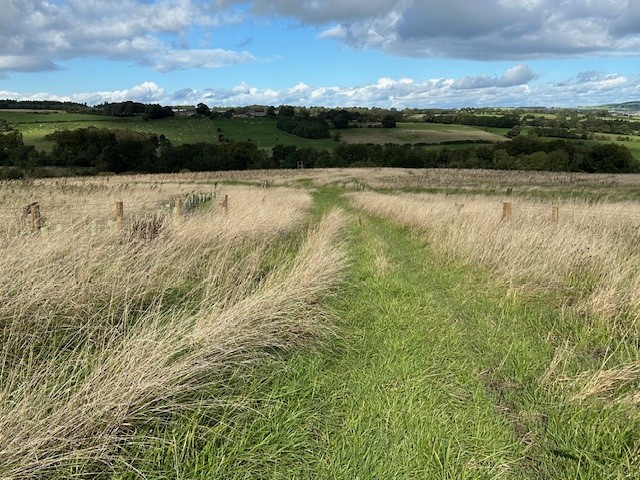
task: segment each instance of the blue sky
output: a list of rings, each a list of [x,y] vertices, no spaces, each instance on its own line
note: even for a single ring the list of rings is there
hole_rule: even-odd
[[[90,104],[127,100],[168,104],[193,104],[204,102],[211,106],[276,105],[393,107],[400,108],[498,106],[576,106],[640,100],[640,0],[297,0],[0,0],[0,98],[71,100]]]

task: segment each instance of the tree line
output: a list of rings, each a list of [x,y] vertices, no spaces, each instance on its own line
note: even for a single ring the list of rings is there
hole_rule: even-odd
[[[261,169],[292,168],[302,165],[306,168],[363,167],[444,168],[473,168],[515,170],[539,170],[602,173],[625,173],[640,172],[640,164],[625,146],[617,144],[592,144],[561,139],[546,141],[530,136],[518,136],[509,142],[453,148],[441,147],[436,149],[423,145],[407,145],[339,144],[334,151],[278,145],[270,153],[258,148],[253,141],[187,144],[174,146],[163,135],[90,127],[81,129],[55,132],[46,138],[55,144],[50,153],[36,151],[33,146],[25,146],[19,131],[0,132],[0,176],[4,178],[17,178],[25,174],[36,175],[47,171],[45,167],[64,167],[68,173],[86,174],[135,172],[144,173]]]
[[[33,101],[4,99],[6,100],[0,100],[0,109],[10,110],[14,109],[22,109],[38,111],[57,110],[64,111],[70,113],[77,113],[123,117],[141,116],[151,120],[169,117],[174,115],[173,108],[169,106],[163,106],[159,104],[148,104],[130,101],[118,102],[107,102],[91,107],[84,104],[72,102],[64,102],[49,100],[41,100]]]

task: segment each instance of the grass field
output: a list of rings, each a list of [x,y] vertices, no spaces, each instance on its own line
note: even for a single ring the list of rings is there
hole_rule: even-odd
[[[176,145],[203,142],[214,143],[219,141],[220,137],[236,141],[252,141],[260,148],[269,150],[277,144],[292,145],[301,148],[314,148],[332,150],[339,144],[332,139],[309,140],[276,129],[275,120],[270,118],[235,119],[171,118],[146,122],[141,118],[118,118],[93,115],[73,114],[58,111],[44,112],[4,110],[0,112],[0,117],[12,124],[22,133],[25,144],[35,146],[38,150],[50,151],[54,144],[44,139],[46,135],[57,130],[95,127],[132,130],[163,135]],[[389,143],[408,144],[437,144],[449,142],[505,142],[508,129],[423,123],[399,123],[396,129],[370,128],[353,128],[339,131],[343,142],[383,144]],[[618,141],[616,135],[602,135],[608,141],[619,143],[630,149],[635,157],[640,159],[640,137],[630,137],[630,141]],[[467,144],[459,145],[453,144],[446,148],[467,148]],[[441,148],[437,145],[426,148]],[[523,134],[528,133],[525,126]]]
[[[335,147],[336,142],[330,139],[318,140],[309,140],[278,130],[273,119],[220,119],[212,120],[201,118],[171,118],[159,120],[145,121],[141,117],[129,118],[118,118],[92,115],[57,113],[48,114],[28,112],[0,111],[0,117],[15,125],[22,134],[26,145],[33,145],[40,150],[50,150],[54,145],[43,138],[54,131],[93,127],[120,129],[128,129],[141,132],[162,134],[176,145],[201,142],[214,143],[218,142],[220,132],[227,139],[238,141],[253,141],[260,148],[269,149],[278,144],[331,149]],[[220,128],[221,132],[216,131]]]
[[[226,138],[237,141],[250,140],[257,144],[261,148],[270,148],[279,144],[296,146],[300,148],[315,148],[332,150],[338,143],[330,139],[305,139],[280,130],[276,128],[276,120],[266,118],[239,118],[237,119],[216,119],[212,121],[216,128],[220,127]]]
[[[62,112],[48,113],[1,111],[0,117],[15,125],[22,132],[25,143],[42,150],[51,150],[52,144],[43,138],[56,130],[95,127],[121,129],[129,129],[142,132],[162,134],[174,144],[205,142],[218,142],[220,132],[224,138],[236,141],[251,141],[257,144],[259,148],[269,149],[278,144],[293,145],[302,148],[315,148],[332,150],[338,144],[333,140],[328,139],[314,140],[306,139],[278,130],[275,125],[276,121],[268,118],[238,119],[171,118],[161,120],[145,121],[140,118],[119,118],[78,114],[67,114]],[[452,125],[416,124],[402,123],[395,129],[368,128],[343,130],[339,131],[346,143],[437,143],[451,141],[504,141],[504,137],[469,127]]]
[[[209,120],[199,119],[172,118],[152,121],[145,121],[138,117],[134,118],[118,118],[93,115],[71,114],[57,114],[47,115],[30,113],[6,114],[2,112],[0,117],[14,124],[23,135],[25,144],[34,146],[39,149],[50,150],[54,144],[45,140],[45,136],[57,130],[70,130],[91,127],[119,129],[127,129],[141,132],[161,134],[170,139],[172,143],[178,145],[186,143],[209,142],[217,142],[218,136],[215,126]]]
[[[454,141],[486,141],[495,142],[506,141],[505,137],[481,130],[476,128],[459,125],[452,125],[421,123],[398,123],[396,129],[374,128],[365,128],[349,129],[341,131],[343,141],[347,143],[368,143],[381,144],[392,143],[405,144],[428,143],[438,143]]]
[[[0,479],[106,478],[345,479],[391,478],[618,479],[640,477],[640,356],[637,348],[640,337],[640,256],[637,251],[640,203],[635,195],[639,176],[388,169],[349,169],[320,171],[260,171],[0,182],[0,276]],[[216,198],[178,216],[169,212],[179,196],[216,192]],[[21,217],[25,205],[38,200],[43,224],[39,234]],[[125,216],[122,230],[113,221],[115,200],[124,201]],[[502,202],[512,202],[512,218],[502,220]],[[551,219],[552,206],[560,209],[557,221]],[[258,187],[266,179],[272,188]]]

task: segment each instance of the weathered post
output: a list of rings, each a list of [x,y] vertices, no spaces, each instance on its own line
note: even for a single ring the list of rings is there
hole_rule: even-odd
[[[552,220],[553,222],[557,222],[559,219],[559,207],[557,206],[553,206],[552,209]]]
[[[508,220],[511,218],[512,214],[512,206],[510,202],[504,202],[503,204],[503,208],[502,219],[504,220]]]
[[[180,217],[182,215],[183,207],[183,199],[181,198],[177,198],[175,202],[175,212],[174,212],[176,217]]]
[[[227,211],[228,213],[228,195],[224,195],[224,198],[222,202],[222,206],[226,215]]]
[[[29,206],[32,228],[37,233],[41,228],[41,221],[39,204],[36,201]]]
[[[123,202],[121,201],[116,201],[115,204],[115,220],[117,227],[121,229],[123,226]]]

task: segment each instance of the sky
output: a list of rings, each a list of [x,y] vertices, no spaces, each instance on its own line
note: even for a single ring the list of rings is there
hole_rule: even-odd
[[[47,99],[95,104],[128,100],[166,105],[194,105],[201,102],[215,108],[257,104],[340,107],[435,108],[534,106],[563,107],[595,105],[640,100],[640,0],[144,0],[0,0],[0,99]]]

